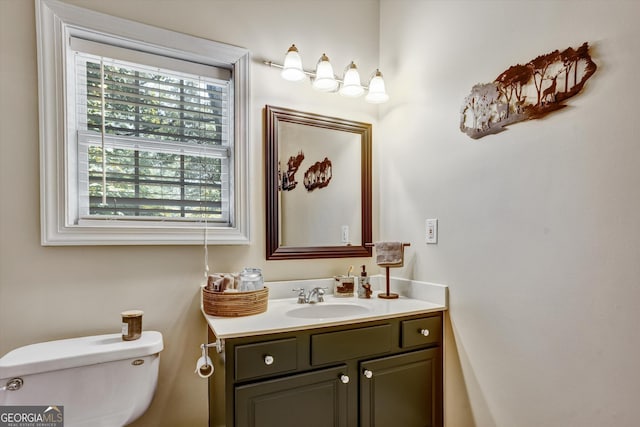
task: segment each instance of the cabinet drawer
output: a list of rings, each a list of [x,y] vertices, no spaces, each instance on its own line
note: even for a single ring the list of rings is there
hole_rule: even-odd
[[[321,334],[311,335],[311,361],[312,365],[319,365],[339,361],[343,361],[369,355],[379,354],[387,352],[391,350],[392,326],[388,324],[383,325]]]
[[[441,318],[437,316],[426,318],[402,321],[401,326],[401,347],[409,347],[428,344],[438,344],[441,340]]]
[[[297,347],[296,338],[289,338],[280,340],[237,346],[235,349],[235,376],[236,380],[242,380],[293,371],[297,369]]]

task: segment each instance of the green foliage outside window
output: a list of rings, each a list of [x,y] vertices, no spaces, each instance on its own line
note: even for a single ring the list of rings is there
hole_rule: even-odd
[[[223,87],[199,80],[108,65],[102,65],[98,62],[88,62],[86,64],[86,110],[87,130],[101,133],[104,125],[105,135],[202,146],[219,147],[223,144]],[[221,216],[223,159],[205,156],[178,154],[161,148],[146,150],[104,146],[91,145],[88,152],[90,215],[147,216],[177,218],[216,218]],[[101,92],[103,78],[105,94]],[[106,204],[102,198],[106,190]]]

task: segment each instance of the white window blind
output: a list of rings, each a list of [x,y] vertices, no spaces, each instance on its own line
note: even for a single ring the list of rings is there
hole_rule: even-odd
[[[229,70],[88,41],[72,37],[71,46],[74,56],[76,99],[75,106],[78,167],[78,215],[81,220],[111,219],[177,221],[202,221],[229,224],[231,220],[230,210],[233,205],[232,85]]]

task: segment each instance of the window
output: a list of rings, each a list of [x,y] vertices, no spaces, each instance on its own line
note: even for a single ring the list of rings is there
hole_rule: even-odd
[[[243,49],[139,24],[49,0],[39,0],[37,4],[41,147],[42,241],[44,245],[91,244],[200,244],[206,236],[209,243],[240,244],[249,242],[247,168],[248,52]]]
[[[229,175],[231,152],[229,125],[233,122],[229,73],[214,67],[195,66],[176,61],[172,70],[112,58],[130,56],[147,63],[160,62],[164,59],[72,38],[70,52],[76,73],[69,80],[69,87],[75,88],[75,120],[77,139],[78,189],[78,215],[80,222],[93,219],[123,219],[200,220],[206,217],[210,223],[229,224],[229,209],[233,179]],[[199,68],[190,72],[174,71],[180,66],[184,68]]]

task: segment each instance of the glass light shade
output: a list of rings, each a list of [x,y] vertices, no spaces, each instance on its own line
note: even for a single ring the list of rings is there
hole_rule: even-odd
[[[338,84],[337,80],[335,78],[332,67],[327,56],[324,53],[317,63],[316,72],[315,71],[316,76],[312,84],[314,88],[320,91],[328,92],[333,91],[337,88]]]
[[[375,73],[371,79],[369,83],[369,91],[365,98],[366,101],[370,103],[382,103],[386,102],[389,98],[386,92],[385,88],[385,84],[383,79],[382,74],[378,69]]]
[[[304,79],[305,75],[304,71],[302,67],[302,61],[295,44],[293,44],[288,50],[284,60],[283,68],[281,72],[281,77],[286,80],[293,81],[299,81]]]
[[[343,84],[339,92],[342,95],[349,97],[357,97],[363,94],[364,90],[361,84],[360,77],[356,66],[353,60],[349,66],[348,66],[343,78]]]

